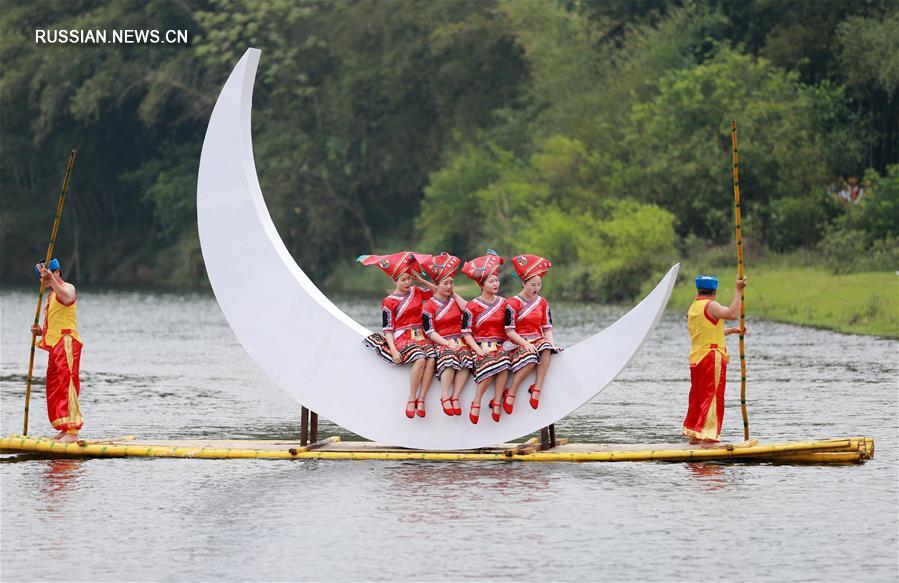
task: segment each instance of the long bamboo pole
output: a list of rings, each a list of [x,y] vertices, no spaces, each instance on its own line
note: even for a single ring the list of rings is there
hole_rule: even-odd
[[[733,181],[735,216],[735,226],[738,261],[738,276],[741,280],[744,276],[744,266],[741,224],[741,200],[739,178],[739,170],[736,121],[732,119],[732,147],[733,169]],[[745,304],[744,291],[741,290],[740,326],[739,341],[740,366],[741,370],[741,407],[744,430],[744,439],[749,440],[749,426],[746,402],[746,378],[747,380],[745,353]]]
[[[44,264],[49,265],[55,247],[55,243],[70,177],[76,155],[76,149],[73,148],[70,153],[61,193],[57,205],[56,211]],[[32,334],[29,364],[26,382],[26,390],[24,412],[24,422],[23,435],[27,435],[28,431],[29,409],[33,369],[35,354],[36,336]],[[34,326],[38,325],[45,286],[43,279],[41,278],[36,311],[34,319]]]

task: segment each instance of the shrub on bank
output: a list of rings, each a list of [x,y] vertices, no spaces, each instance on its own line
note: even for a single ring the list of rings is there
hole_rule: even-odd
[[[830,269],[835,273],[843,273],[873,271],[894,271],[899,269],[899,165],[891,165],[883,177],[873,170],[865,177],[871,184],[857,204],[850,206],[844,214],[835,220],[818,246]]]

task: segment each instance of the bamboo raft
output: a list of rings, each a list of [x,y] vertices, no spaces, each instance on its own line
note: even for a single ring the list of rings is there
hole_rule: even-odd
[[[522,443],[509,443],[477,450],[440,452],[403,449],[379,443],[359,441],[343,441],[336,436],[304,445],[298,441],[280,440],[136,440],[133,435],[104,440],[83,440],[71,443],[61,443],[45,437],[15,435],[0,439],[0,454],[46,454],[70,457],[141,457],[219,459],[288,459],[474,461],[584,462],[617,462],[632,461],[685,462],[711,461],[718,462],[843,464],[860,464],[872,458],[874,453],[874,439],[869,437],[855,437],[802,442],[759,443],[755,440],[706,448],[684,444],[606,444],[568,443],[565,439],[556,440],[555,446],[542,450],[537,437]]]

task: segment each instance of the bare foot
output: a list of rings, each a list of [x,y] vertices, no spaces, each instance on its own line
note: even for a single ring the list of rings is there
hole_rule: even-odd
[[[78,437],[77,433],[70,433],[66,432],[63,436],[56,440],[61,443],[70,443],[78,441]]]
[[[62,430],[52,437],[52,439],[57,440],[58,440],[62,437],[67,434],[66,430]]]
[[[701,440],[694,438],[690,438],[689,440],[689,444],[692,445],[696,445],[702,442],[701,441]]]
[[[701,448],[706,449],[718,447],[720,445],[718,441],[703,440],[701,444]]]

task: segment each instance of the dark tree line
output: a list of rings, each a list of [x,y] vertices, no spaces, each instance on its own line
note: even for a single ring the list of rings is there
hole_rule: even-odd
[[[747,229],[777,250],[816,245],[833,228],[847,222],[825,193],[836,176],[885,175],[898,160],[899,10],[893,1],[710,2],[596,0],[537,2],[453,0],[262,1],[80,2],[6,3],[0,18],[0,130],[0,271],[5,281],[27,281],[30,263],[43,254],[69,147],[80,149],[60,236],[60,255],[71,274],[86,283],[192,285],[205,279],[195,228],[196,171],[206,124],[217,94],[235,62],[249,45],[263,50],[254,96],[254,148],[263,193],[288,249],[313,278],[322,281],[360,253],[420,245],[430,251],[474,252],[488,244],[537,250],[556,256],[572,295],[606,297],[628,294],[672,256],[701,241],[722,242],[729,236],[729,209],[717,201],[727,182],[727,119],[741,117],[747,156],[746,189],[757,197]],[[34,29],[189,29],[189,45],[54,45],[34,43]],[[604,259],[589,269],[577,266],[598,255]]]

